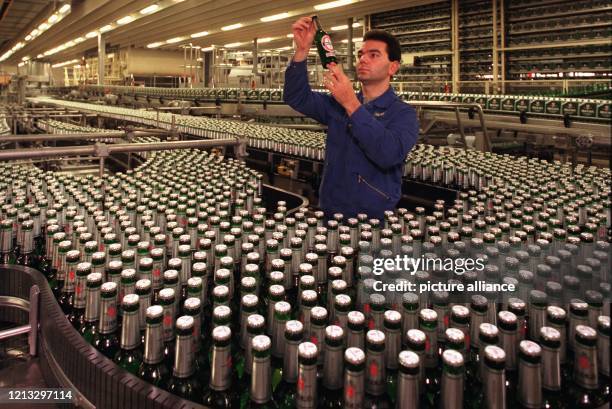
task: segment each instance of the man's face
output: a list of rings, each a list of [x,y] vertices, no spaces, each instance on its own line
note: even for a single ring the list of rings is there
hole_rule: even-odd
[[[390,61],[387,54],[386,45],[383,41],[373,40],[368,40],[363,43],[361,48],[357,54],[358,59],[356,67],[358,80],[363,83],[376,82],[387,80],[396,73],[399,67],[399,63]]]

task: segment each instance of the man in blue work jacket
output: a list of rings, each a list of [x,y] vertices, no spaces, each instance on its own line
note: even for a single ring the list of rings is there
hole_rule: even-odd
[[[385,210],[394,210],[400,198],[404,159],[416,142],[418,134],[418,123],[415,110],[397,97],[390,85],[390,79],[400,68],[401,52],[399,42],[389,33],[379,30],[368,31],[363,39],[363,45],[358,52],[357,77],[362,85],[362,91],[355,95],[351,81],[343,72],[341,66],[332,63],[328,65],[324,83],[331,95],[313,92],[309,86],[306,65],[307,56],[315,35],[316,29],[310,17],[304,17],[293,23],[293,37],[296,47],[294,56],[285,73],[284,101],[295,110],[328,126],[325,163],[319,194],[321,208],[329,219],[335,213],[341,213],[346,217],[354,217],[359,213],[366,213],[369,217],[383,220]]]

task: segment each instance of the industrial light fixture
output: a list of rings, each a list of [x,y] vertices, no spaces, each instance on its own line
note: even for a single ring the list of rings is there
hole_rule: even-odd
[[[58,21],[59,19],[59,15],[57,14],[53,14],[49,17],[48,22],[50,24],[52,24]]]
[[[49,24],[45,22],[41,23],[38,27],[38,29],[40,32],[44,31],[49,28]]]
[[[99,27],[99,32],[104,33],[112,30],[113,28],[114,27],[110,24],[108,24],[104,26],[100,28]]]
[[[71,10],[71,5],[69,4],[65,4],[59,9],[59,12],[60,14],[64,14]]]
[[[151,43],[147,45],[147,48],[156,48],[161,46],[162,44],[163,46],[163,42],[153,42],[155,43]]]
[[[227,31],[237,29],[242,27],[244,25],[241,23],[238,23],[234,24],[222,27],[221,30],[223,31]]]
[[[124,17],[118,20],[117,19],[117,24],[122,25],[128,24],[135,20],[135,17],[131,16],[132,15],[128,15]]]
[[[201,31],[203,32],[194,33],[189,36],[192,38],[197,38],[205,36],[209,34],[209,32],[207,31]]]
[[[44,57],[44,54],[40,53],[42,54],[38,54],[36,58],[39,59]]]
[[[186,38],[182,37],[176,37],[174,38],[173,38],[166,40],[166,43],[171,44],[177,43],[182,41]]]
[[[339,7],[351,4],[355,2],[357,0],[338,0],[330,2],[319,4],[314,6],[314,9],[318,11],[323,10]]]
[[[97,37],[98,33],[97,31],[93,31],[88,33],[84,36],[89,39],[92,38]]]
[[[85,41],[85,38],[83,37],[79,37],[74,40],[75,44],[81,43],[81,42]]]
[[[286,37],[288,38],[292,38],[295,36],[291,33],[289,34],[287,34]]]
[[[348,25],[341,25],[339,26],[335,26],[331,27],[332,32],[333,31],[337,31],[346,30],[348,29]],[[360,27],[361,25],[361,23],[355,22],[352,26],[353,28]]]
[[[151,5],[146,7],[141,10],[140,9],[140,14],[146,15],[149,14],[153,13],[159,10],[160,6],[157,4],[153,4]]]
[[[260,21],[265,22],[269,22],[283,19],[288,17],[291,15],[287,12],[283,12],[285,13],[281,13],[273,15],[260,18]]]
[[[266,43],[274,40],[274,38],[272,37],[268,37],[264,38],[258,38],[257,41],[259,43]]]
[[[202,47],[201,51],[206,52],[214,50],[214,46],[211,46],[203,48]]]
[[[244,43],[240,42],[235,42],[233,43],[229,43],[224,45],[224,47],[229,48],[233,48],[241,46]]]

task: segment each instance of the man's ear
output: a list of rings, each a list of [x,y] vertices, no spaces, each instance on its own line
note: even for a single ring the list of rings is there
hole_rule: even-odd
[[[390,76],[394,76],[396,74],[400,67],[400,62],[398,61],[392,61],[389,67],[389,74]]]

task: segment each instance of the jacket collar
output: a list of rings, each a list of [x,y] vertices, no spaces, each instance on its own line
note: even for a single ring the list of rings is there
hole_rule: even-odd
[[[382,94],[373,100],[368,102],[378,108],[387,109],[397,98],[397,97],[394,91],[393,87],[389,86],[389,88]],[[361,103],[363,103],[363,93],[361,90],[358,94],[358,98]]]

